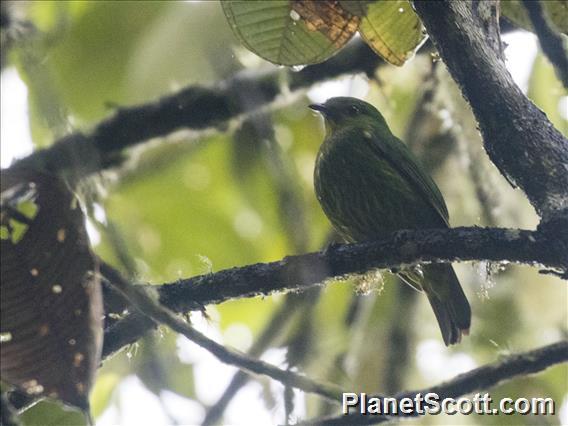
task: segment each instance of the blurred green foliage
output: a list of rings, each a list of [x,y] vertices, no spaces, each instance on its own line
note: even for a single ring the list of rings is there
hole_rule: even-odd
[[[552,23],[557,30],[567,34],[568,32],[568,4],[562,0],[547,0],[543,2],[543,8],[546,14],[548,21]],[[501,8],[501,14],[516,25],[527,30],[532,30],[532,24],[525,8],[521,0],[507,0],[502,3]]]
[[[307,111],[305,95],[269,114],[275,130],[276,149],[266,149],[264,141],[238,142],[230,131],[219,130],[198,134],[185,131],[135,150],[124,167],[92,180],[106,191],[95,197],[127,248],[116,247],[103,220],[98,227],[102,239],[95,249],[103,258],[120,268],[120,249],[133,259],[136,281],[158,284],[235,266],[276,260],[299,249],[289,234],[296,218],[283,217],[282,174],[295,181],[293,202],[301,204],[306,235],[305,251],[326,247],[330,230],[312,192],[313,161],[323,135],[320,121]],[[87,129],[113,111],[114,106],[144,102],[189,84],[215,82],[246,66],[264,67],[271,66],[246,57],[227,25],[217,2],[41,2],[18,5],[38,29],[34,38],[11,52],[10,59],[28,85],[31,121],[35,146],[43,146],[74,128]],[[333,381],[350,390],[380,392],[388,369],[399,368],[405,372],[399,389],[416,388],[440,383],[456,359],[465,357],[474,366],[494,361],[501,352],[526,350],[559,339],[566,330],[566,283],[537,273],[534,269],[499,265],[457,265],[474,312],[472,335],[457,347],[445,350],[425,298],[418,296],[410,312],[398,312],[394,304],[396,281],[385,272],[383,291],[373,290],[356,302],[354,284],[341,282],[328,285],[311,312],[314,325],[308,357],[301,368],[311,377]],[[425,137],[422,155],[426,162],[434,149],[443,153],[431,167],[448,203],[453,225],[489,224],[475,190],[486,191],[499,203],[484,206],[493,224],[511,227],[535,227],[536,217],[523,195],[509,186],[484,154],[474,118],[442,66],[432,68],[431,58],[422,56],[400,68],[382,66],[365,97],[379,107],[398,136],[405,137],[408,125],[421,110],[432,134],[446,138]],[[165,388],[199,402],[193,363],[183,362],[178,355],[178,337],[173,333],[155,334],[104,363],[91,397],[94,415],[99,416],[111,405],[116,406],[115,390],[125,376],[136,373],[148,389],[158,396]],[[232,301],[209,309],[209,325],[222,335],[234,325],[245,325],[254,338],[261,332],[284,297]],[[566,117],[560,116],[559,105],[566,95],[545,58],[539,55],[532,70],[528,94],[561,130],[566,132]],[[537,376],[514,381],[492,391],[493,397],[552,396],[559,406],[566,392],[567,368],[562,365]],[[446,416],[416,420],[416,424],[557,424],[559,418]],[[53,403],[42,403],[23,414],[24,424],[78,424],[83,416],[68,412]],[[404,322],[409,331],[409,357],[407,365],[384,365],[389,350],[388,329],[393,322]],[[445,363],[443,371],[423,360],[424,349],[435,347]],[[317,398],[308,397],[307,410],[310,418],[325,408]],[[471,176],[478,166],[487,184],[479,189]],[[419,102],[428,86],[433,84],[435,96],[424,105]],[[280,345],[301,326],[301,322],[274,341]],[[281,405],[281,393],[272,395]]]

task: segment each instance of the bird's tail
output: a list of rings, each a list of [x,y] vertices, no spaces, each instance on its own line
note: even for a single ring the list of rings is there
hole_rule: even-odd
[[[431,305],[440,327],[444,342],[448,346],[460,342],[462,335],[468,335],[471,322],[471,308],[452,266],[444,264],[432,264],[423,266],[424,279],[422,285]]]

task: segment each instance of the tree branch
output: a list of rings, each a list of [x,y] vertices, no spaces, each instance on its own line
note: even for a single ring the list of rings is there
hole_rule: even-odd
[[[396,232],[382,240],[355,244],[335,245],[324,251],[288,257],[276,262],[238,267],[154,287],[159,292],[161,304],[176,312],[183,312],[202,309],[206,304],[216,304],[238,298],[272,295],[276,292],[304,290],[330,279],[350,274],[361,273],[373,268],[398,268],[424,262],[445,262],[481,260],[511,262],[545,267],[557,271],[565,280],[568,276],[568,218],[557,218],[557,222],[547,222],[534,231],[493,228],[460,228],[425,230],[405,230]],[[105,330],[103,357],[108,358],[125,346],[135,342],[148,331],[155,327],[155,322],[139,312],[133,312]],[[107,264],[102,263],[100,269],[104,277],[113,283],[125,281],[119,273]],[[29,400],[17,401],[10,399],[18,409],[29,404]]]
[[[183,335],[190,340],[208,351],[224,363],[235,366],[250,373],[264,375],[276,380],[285,385],[297,388],[309,393],[315,393],[337,403],[341,397],[341,389],[331,384],[318,383],[304,376],[288,370],[282,370],[272,365],[249,356],[239,351],[225,347],[202,334],[166,307],[160,304],[157,297],[153,298],[150,290],[156,291],[151,288],[132,285],[124,280],[120,280],[111,284],[123,294],[140,313],[155,321],[166,325],[174,331]]]
[[[395,399],[409,398],[414,399],[417,394],[435,393],[441,398],[455,398],[488,389],[518,377],[540,372],[554,365],[568,361],[568,341],[564,340],[556,343],[523,353],[508,356],[500,361],[480,367],[463,374],[459,375],[451,380],[432,387],[416,391],[407,391],[394,395]],[[323,426],[340,425],[368,425],[381,423],[404,417],[416,417],[424,413],[413,412],[409,414],[399,414],[398,416],[353,414],[319,419],[299,423],[299,425]],[[385,398],[383,395],[378,398]]]
[[[8,399],[6,393],[3,392],[0,396],[0,425],[5,426],[17,426],[22,425],[13,406]]]
[[[520,263],[548,268],[568,277],[568,218],[550,228],[543,226],[537,231],[477,227],[427,230],[409,230],[399,231],[379,241],[334,246],[322,252],[286,257],[280,261],[242,266],[159,286],[160,302],[176,312],[198,310],[209,304],[218,304],[232,299],[270,295],[276,292],[299,291],[322,283],[327,280],[351,274],[359,274],[374,268],[398,268],[419,263],[482,260]],[[132,313],[106,331],[103,352],[105,357],[136,341],[151,327],[152,323]],[[121,278],[103,265],[100,270],[111,282]]]
[[[145,142],[152,138],[165,136],[177,130],[184,129],[201,130],[217,126],[226,126],[228,120],[253,112],[275,101],[286,84],[291,92],[310,87],[315,84],[347,74],[364,73],[371,76],[376,68],[385,64],[363,41],[353,41],[336,55],[322,63],[309,66],[298,72],[287,69],[274,69],[264,72],[244,70],[231,78],[208,87],[193,85],[152,102],[134,106],[118,108],[113,114],[96,125],[90,133],[75,132],[56,141],[48,148],[36,151],[15,163],[10,167],[41,169],[57,174],[71,170],[78,176],[83,176],[111,167],[121,161],[122,150]],[[432,47],[429,42],[421,48],[420,53],[427,53]],[[511,30],[510,25],[504,22],[504,29]]]
[[[565,88],[568,88],[568,57],[561,35],[554,31],[546,17],[541,1],[529,0],[523,0],[524,6],[527,11],[535,31],[538,37],[542,49],[554,67]]]
[[[260,357],[270,344],[280,335],[282,330],[290,321],[299,310],[298,308],[307,303],[312,301],[313,298],[301,298],[293,294],[289,294],[283,304],[278,308],[248,351],[248,355],[256,358]],[[222,417],[225,410],[231,401],[238,392],[248,381],[250,376],[240,370],[235,373],[230,382],[221,396],[213,405],[209,407],[201,426],[209,426],[218,424]]]
[[[56,142],[49,148],[37,151],[15,163],[12,167],[39,168],[55,173],[69,170],[84,175],[104,169],[118,162],[122,149],[142,143],[152,138],[163,136],[180,129],[192,129],[199,130],[219,126],[226,126],[227,121],[259,109],[276,100],[286,84],[291,92],[308,87],[316,83],[348,73],[362,73],[371,74],[382,61],[363,42],[359,41],[349,45],[338,54],[326,62],[307,67],[298,73],[288,69],[273,68],[268,71],[243,71],[231,78],[208,87],[194,85],[150,103],[135,106],[118,108],[114,114],[100,122],[89,134],[73,133]]]
[[[468,2],[440,1],[436,2],[414,1],[414,6],[452,76],[459,85],[464,96],[469,102],[478,121],[484,140],[486,151],[504,176],[523,190],[539,214],[546,220],[560,211],[568,209],[568,141],[550,122],[545,115],[530,101],[515,84],[505,66],[502,53],[497,20],[497,1]]]

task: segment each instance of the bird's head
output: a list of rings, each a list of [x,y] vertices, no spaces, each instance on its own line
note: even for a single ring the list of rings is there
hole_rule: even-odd
[[[386,121],[378,110],[370,104],[362,100],[350,97],[335,97],[329,99],[325,102],[320,104],[315,104],[309,105],[310,108],[322,114],[325,120],[326,130],[329,134],[337,129],[353,125],[363,125],[370,124],[387,126]]]

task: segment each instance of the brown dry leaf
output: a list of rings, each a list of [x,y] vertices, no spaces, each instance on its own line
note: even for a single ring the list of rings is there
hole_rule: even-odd
[[[90,250],[84,226],[84,217],[74,196],[57,177],[36,172],[1,170],[1,278],[0,321],[0,372],[2,380],[14,385],[30,395],[52,397],[84,410],[88,410],[88,396],[100,358],[102,343],[102,298],[96,263]]]
[[[304,21],[308,30],[313,31],[318,31],[323,34],[333,43],[335,47],[340,48],[345,45],[357,30],[360,22],[360,18],[352,14],[341,6],[338,1],[296,0],[292,0],[292,9],[299,14],[300,18]]]

